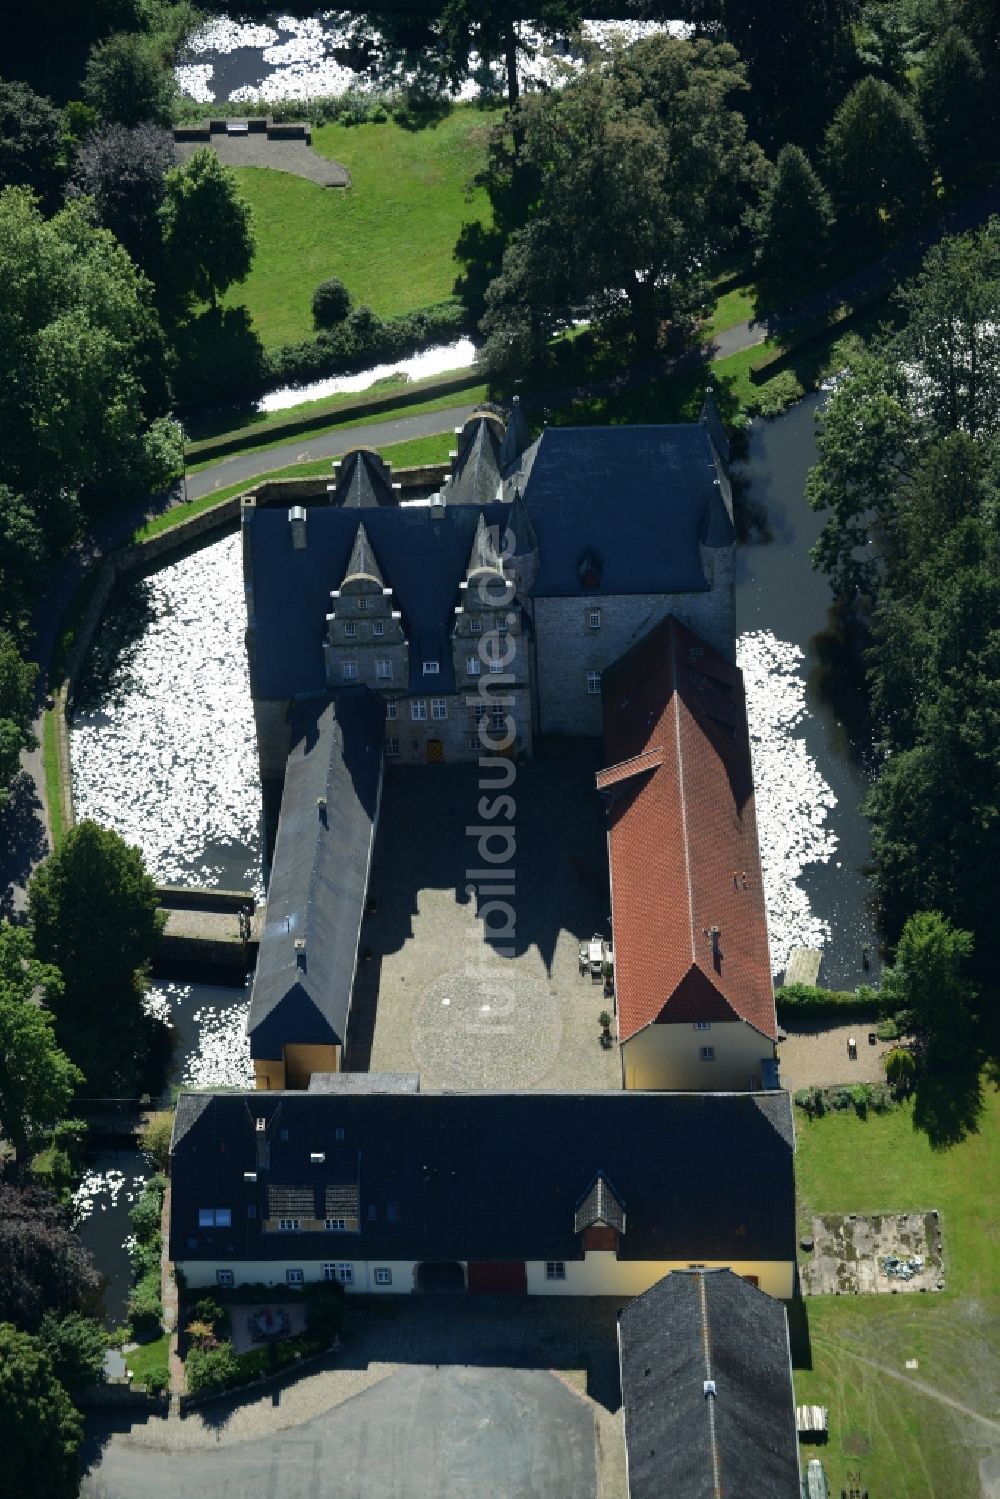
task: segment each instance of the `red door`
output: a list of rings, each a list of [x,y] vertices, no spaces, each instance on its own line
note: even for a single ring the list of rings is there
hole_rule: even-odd
[[[473,1293],[504,1294],[525,1294],[527,1290],[526,1266],[524,1261],[506,1262],[470,1262],[468,1264],[468,1290]]]

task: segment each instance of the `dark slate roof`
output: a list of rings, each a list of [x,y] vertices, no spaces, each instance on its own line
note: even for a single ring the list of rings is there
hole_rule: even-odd
[[[705,425],[699,424],[592,428],[547,428],[527,452],[508,482],[521,489],[537,535],[542,565],[533,592],[537,596],[574,595],[585,592],[578,569],[582,554],[590,548],[601,558],[601,594],[692,592],[707,590],[698,544],[707,516],[720,500],[714,456]]]
[[[499,460],[502,473],[506,475],[516,464],[521,455],[531,444],[532,440],[529,428],[519,401],[519,397],[514,395],[504,437],[499,454]]]
[[[344,1044],[381,782],[385,707],[382,699],[365,687],[341,692],[332,701],[300,703],[293,714],[293,746],[287,763],[277,835],[248,1024],[252,1057],[281,1059],[283,1043]],[[296,941],[305,942],[304,951],[296,951]]]
[[[420,1091],[420,1078],[418,1073],[387,1073],[353,1072],[319,1073],[313,1072],[310,1077],[309,1092],[342,1095],[346,1093],[415,1093]]]
[[[328,1233],[298,1233],[293,1246],[263,1233],[260,1226],[261,1194],[269,1184],[323,1190],[327,1184],[360,1181],[361,1226],[336,1252],[360,1259],[579,1259],[583,1252],[574,1213],[598,1173],[614,1184],[626,1218],[618,1253],[626,1260],[793,1260],[795,1252],[792,1121],[788,1094],[668,1094],[610,1090],[590,1093],[356,1093],[266,1092],[214,1095],[192,1123],[187,1101],[179,1112],[172,1169],[171,1259],[188,1260],[322,1259],[333,1253]],[[198,1229],[198,1207],[230,1207],[233,1221],[226,1229]],[[310,1153],[324,1153],[322,1165],[310,1162]],[[247,1170],[259,1174],[256,1183],[244,1182]]]
[[[592,1186],[578,1206],[575,1215],[576,1232],[580,1232],[589,1227],[597,1225],[612,1227],[621,1233],[625,1232],[625,1216],[622,1204],[613,1188],[602,1174],[598,1174]]]
[[[359,521],[352,551],[347,565],[344,582],[352,578],[370,578],[384,588],[384,581],[363,522]]]
[[[245,535],[252,568],[254,645],[252,686],[256,698],[282,699],[327,691],[322,647],[331,591],[344,578],[356,536],[359,512],[325,505],[308,509],[307,547],[294,552],[285,510],[252,508],[244,516]],[[365,509],[364,526],[411,643],[411,691],[426,691],[428,680],[422,676],[422,659],[439,659],[442,671],[432,682],[438,692],[454,691],[453,661],[450,643],[460,583],[464,578],[481,510],[473,505],[438,506],[414,505]],[[509,507],[499,503],[486,508],[486,522],[502,526]]]
[[[454,463],[453,472],[444,492],[448,504],[486,505],[496,500],[501,477],[500,455],[503,429],[498,419],[489,415],[472,416],[462,430],[459,442],[458,455]]]
[[[675,1494],[686,1499],[717,1499],[724,1494],[746,1499],[800,1499],[801,1492],[794,1402],[785,1307],[728,1269],[672,1272],[625,1308],[619,1316],[620,1360],[630,1499],[658,1499]],[[715,1396],[705,1394],[705,1381],[715,1382]]]
[[[330,499],[333,505],[358,508],[382,505],[394,506],[399,503],[399,493],[393,490],[390,468],[379,455],[370,449],[358,448],[350,451],[341,459],[336,469],[335,484]]]

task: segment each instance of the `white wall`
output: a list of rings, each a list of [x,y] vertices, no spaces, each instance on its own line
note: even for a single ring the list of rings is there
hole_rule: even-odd
[[[189,1260],[178,1263],[177,1268],[183,1272],[186,1285],[198,1289],[217,1286],[217,1269],[228,1269],[234,1272],[236,1284],[261,1283],[281,1287],[286,1284],[286,1268],[302,1269],[306,1281],[323,1281],[323,1263],[352,1263],[354,1268],[354,1280],[345,1290],[366,1293],[408,1294],[413,1290],[415,1281],[415,1262],[384,1260],[367,1262],[354,1257],[350,1245],[332,1245],[328,1256],[323,1261],[310,1261],[296,1254],[294,1236],[289,1234],[279,1258],[253,1262],[219,1259],[210,1262]],[[393,1281],[388,1286],[376,1285],[374,1275],[375,1266],[390,1268]]]
[[[774,1057],[774,1043],[744,1021],[712,1022],[708,1030],[696,1030],[691,1023],[653,1023],[622,1044],[623,1085],[630,1089],[666,1091],[751,1091],[761,1088],[761,1058]],[[703,1047],[713,1047],[715,1060],[701,1061],[700,1052]]]

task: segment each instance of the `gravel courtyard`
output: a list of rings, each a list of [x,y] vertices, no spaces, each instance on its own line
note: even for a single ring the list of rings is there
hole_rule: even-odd
[[[376,908],[367,916],[361,939],[371,958],[360,966],[345,1065],[354,1069],[419,1072],[426,1086],[456,1088],[604,1089],[621,1087],[618,1049],[601,1050],[598,1017],[606,1005],[601,984],[579,974],[578,947],[594,933],[610,935],[604,812],[593,782],[601,754],[597,741],[543,742],[531,763],[519,765],[511,791],[517,809],[511,823],[497,817],[491,827],[513,829],[517,849],[508,866],[516,871],[510,904],[514,912],[513,956],[501,954],[486,940],[470,888],[483,861],[466,827],[484,825],[476,806],[483,794],[476,765],[393,767],[386,776],[370,886]]]
[[[782,1086],[792,1092],[805,1087],[860,1083],[881,1083],[885,1081],[884,1058],[896,1043],[879,1042],[871,1046],[868,1037],[875,1024],[856,1020],[852,1024],[833,1027],[820,1023],[787,1030],[787,1039],[780,1042],[778,1048]],[[857,1058],[852,1060],[848,1054],[848,1041],[852,1036],[857,1042]]]

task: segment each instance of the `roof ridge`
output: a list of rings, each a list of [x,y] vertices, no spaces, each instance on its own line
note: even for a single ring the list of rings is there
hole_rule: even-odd
[[[679,789],[679,802],[681,817],[686,893],[688,912],[692,962],[700,968],[697,957],[694,923],[690,844],[687,815],[686,796],[684,782],[683,739],[680,720],[680,698],[676,654],[676,631],[671,629],[668,633],[671,689],[673,701]]]
[[[699,1272],[697,1279],[697,1290],[703,1349],[705,1364],[705,1387],[704,1398],[708,1408],[709,1440],[712,1467],[713,1499],[723,1499],[720,1470],[718,1442],[715,1426],[714,1381],[712,1366],[712,1354],[708,1315],[707,1298],[704,1275]],[[712,1393],[708,1392],[711,1383]]]

